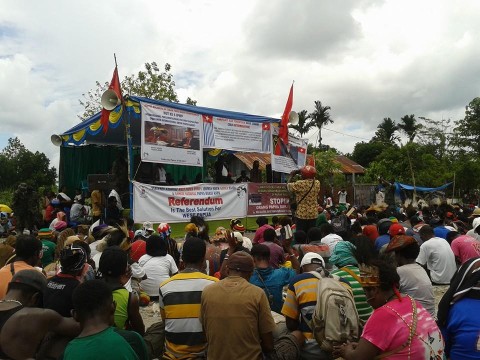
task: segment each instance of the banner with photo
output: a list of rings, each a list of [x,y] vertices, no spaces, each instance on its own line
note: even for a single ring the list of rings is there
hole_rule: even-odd
[[[247,184],[213,184],[207,183],[179,186],[158,186],[133,182],[133,206],[134,222],[141,223],[145,221],[158,222],[168,222],[172,223],[183,222],[188,222],[191,217],[195,215],[204,217],[206,221],[218,219],[227,219],[246,216]]]
[[[246,152],[270,152],[270,145],[271,139],[269,123],[263,123],[217,117],[213,117],[208,115],[202,115],[203,122],[204,142],[204,147],[223,149]]]
[[[280,142],[281,155],[275,155],[273,150],[271,158],[272,170],[278,172],[287,173],[305,166],[308,141],[307,139],[303,139],[289,134],[287,146],[279,139],[277,125],[272,130],[272,134],[273,144],[272,149],[275,149],[276,145]]]
[[[287,184],[271,183],[248,183],[248,195],[247,216],[254,216],[274,214],[279,215],[291,215],[290,200],[286,185]]]
[[[141,132],[141,161],[194,166],[203,166],[203,146],[202,142],[203,138],[202,127],[202,116],[197,114],[159,105],[141,102],[141,117],[142,121]]]

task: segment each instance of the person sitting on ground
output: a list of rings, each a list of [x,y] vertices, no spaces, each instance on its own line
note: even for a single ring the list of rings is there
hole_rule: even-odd
[[[289,360],[298,359],[299,349],[303,339],[301,333],[297,331],[280,338],[274,343],[273,333],[275,325],[264,291],[248,282],[254,269],[254,262],[251,256],[245,252],[240,251],[231,255],[228,261],[227,278],[204,288],[201,297],[200,319],[208,342],[207,359],[261,360],[265,358],[275,360],[280,359]]]
[[[288,259],[292,262],[293,269],[282,267],[275,269],[270,265],[270,248],[264,244],[255,244],[252,248],[251,254],[254,260],[255,265],[255,269],[250,279],[250,283],[259,287],[264,290],[270,305],[270,309],[280,314],[283,303],[283,287],[289,284],[295,275],[299,272],[300,268],[298,260],[295,256],[291,247],[291,240],[285,244],[287,248],[289,255]]]
[[[0,270],[0,300],[4,298],[7,292],[8,285],[14,274],[22,270],[31,269],[39,265],[39,262],[41,257],[42,245],[41,241],[30,235],[19,235],[16,240],[15,247],[15,257]]]
[[[230,220],[230,227],[233,232],[239,232],[242,236],[243,240],[242,245],[250,251],[251,251],[253,244],[251,239],[245,236],[246,227],[242,224],[241,220],[235,218]]]
[[[401,293],[409,295],[416,300],[434,317],[435,315],[435,301],[432,283],[425,270],[422,266],[415,262],[420,252],[420,247],[414,238],[406,235],[397,235],[391,240],[386,249],[386,253],[394,252],[397,265],[397,272],[400,278],[399,289]]]
[[[300,263],[306,253],[311,252],[319,254],[323,258],[329,258],[331,254],[330,249],[328,245],[321,242],[322,235],[318,227],[313,227],[308,230],[308,234],[305,235],[306,239],[304,244],[302,238],[305,233],[303,230],[296,231],[294,235],[296,238],[298,233],[300,237],[300,243],[294,246],[298,253]]]
[[[41,263],[43,269],[48,265],[54,262],[54,259],[56,246],[54,233],[48,228],[43,228],[38,231],[37,237],[42,243],[42,252]]]
[[[235,233],[227,229],[225,232],[225,236],[228,244],[228,248],[221,251],[220,257],[220,261],[221,267],[219,272],[215,276],[222,279],[226,277],[226,267],[228,258],[234,253],[240,251],[244,251],[248,253],[250,251],[243,246],[243,237],[235,236]]]
[[[266,229],[273,229],[273,227],[272,226],[268,224],[268,220],[265,216],[261,216],[257,218],[256,222],[259,227],[258,228],[255,233],[254,237],[252,241],[253,244],[261,243],[265,242],[264,241],[263,235]]]
[[[66,360],[81,360],[85,359],[100,360],[115,360],[119,359],[130,360],[147,359],[145,344],[141,336],[135,332],[121,331],[116,331],[112,326],[114,318],[115,308],[115,304],[110,287],[103,280],[92,280],[79,285],[75,290],[73,294],[73,301],[74,307],[73,314],[73,318],[80,323],[81,333],[67,345],[63,358]],[[134,351],[133,347],[129,343],[138,345],[134,347],[141,350]],[[140,358],[138,354],[143,351],[144,356]],[[126,338],[131,339],[127,342]]]
[[[480,332],[480,313],[478,309],[480,305],[480,258],[476,257],[468,260],[462,264],[453,278],[450,287],[443,296],[439,304],[438,311],[438,323],[444,336],[445,342],[445,352],[449,360],[478,359],[478,335]]]
[[[285,254],[284,249],[276,242],[278,241],[275,230],[273,229],[266,229],[263,235],[264,240],[263,245],[266,245],[270,250],[270,261],[269,263],[272,268],[277,269],[283,264],[285,263]]]
[[[85,202],[83,198],[80,198],[79,200],[72,205],[70,212],[70,221],[75,223],[78,224],[85,224],[89,223],[88,212],[84,205],[85,205]]]
[[[186,268],[160,285],[160,296],[159,300],[160,312],[165,325],[165,350],[164,359],[193,358],[205,358],[207,345],[204,332],[198,319],[200,315],[200,294],[205,287],[218,281],[218,279],[204,274],[205,264],[206,244],[202,239],[191,237],[185,241],[182,251],[182,261]]]
[[[171,255],[174,259],[177,266],[178,267],[180,263],[180,253],[178,249],[178,245],[176,241],[170,237],[172,232],[171,227],[168,223],[160,223],[158,227],[157,228],[157,233],[163,237],[166,242],[167,246],[167,253]]]
[[[332,225],[328,223],[324,224],[322,224],[319,229],[320,229],[321,239],[321,243],[328,245],[330,250],[330,253],[334,253],[333,252],[337,243],[343,241],[343,238],[334,232],[334,229]]]
[[[56,216],[52,221],[49,226],[50,230],[55,230],[55,226],[57,223],[61,221],[66,222],[67,218],[66,215],[66,213],[62,211],[60,211],[56,213]]]
[[[383,218],[378,221],[377,225],[379,236],[375,241],[375,249],[378,253],[382,247],[390,241],[389,229],[392,224],[391,220],[387,218]]]
[[[394,266],[386,262],[377,260],[366,266],[360,264],[361,281],[366,293],[368,301],[375,310],[367,322],[358,343],[350,343],[334,346],[333,356],[349,360],[383,358],[408,359],[443,359],[444,345],[440,331],[431,315],[418,303],[408,295],[402,296],[398,290],[399,277]]]
[[[74,290],[80,283],[77,277],[81,276],[87,257],[83,248],[82,247],[73,245],[63,249],[60,255],[61,272],[49,279],[43,296],[43,301],[44,307],[55,311],[64,317],[71,317],[71,311],[73,308],[72,295]]]
[[[309,325],[310,324],[317,299],[317,288],[320,280],[311,272],[322,272],[325,268],[325,260],[317,253],[310,252],[305,254],[300,264],[302,273],[294,277],[289,284],[285,301],[282,308],[281,313],[285,316],[287,329],[291,331],[301,330],[305,339],[300,355],[300,359],[314,360],[312,359],[330,360],[331,356],[323,351],[313,336],[312,330]]]
[[[139,312],[139,302],[138,295],[127,290],[124,286],[126,282],[130,279],[131,273],[128,263],[128,257],[127,253],[117,246],[111,246],[104,250],[100,258],[99,271],[102,275],[102,279],[111,287],[113,298],[116,304],[114,319],[115,326],[120,329],[126,329],[135,331],[143,336],[145,332],[145,328],[142,317]]]
[[[471,237],[467,235],[461,235],[456,232],[452,231],[446,236],[451,238],[450,245],[455,257],[457,264],[461,265],[467,261],[472,258],[480,257],[480,242]]]
[[[80,331],[78,324],[72,319],[63,317],[51,309],[42,309],[43,292],[46,286],[46,279],[40,272],[34,269],[17,271],[8,285],[8,291],[4,300],[0,300],[0,358],[21,359],[36,358],[42,343],[48,332],[71,339],[78,335]],[[49,358],[58,358],[65,349],[50,343],[47,349],[41,349],[48,352]]]
[[[146,241],[146,254],[141,257],[138,262],[145,272],[147,278],[141,281],[141,289],[148,295],[152,301],[158,301],[159,295],[159,286],[161,283],[177,273],[178,273],[178,269],[172,256],[167,253],[167,246],[165,241],[158,235],[151,235]]]
[[[355,304],[360,320],[361,327],[362,325],[363,327],[373,311],[372,307],[368,304],[364,289],[360,283],[360,273],[357,260],[354,256],[355,246],[351,243],[347,241],[342,241],[337,244],[329,260],[329,262],[337,267],[337,270],[332,271],[331,274],[348,281],[349,284],[352,290]]]
[[[448,285],[456,270],[456,266],[455,257],[451,248],[447,241],[443,238],[435,237],[433,229],[428,225],[424,225],[419,232],[423,242],[420,247],[420,251],[418,256],[416,262],[425,267],[433,284],[436,285]]]

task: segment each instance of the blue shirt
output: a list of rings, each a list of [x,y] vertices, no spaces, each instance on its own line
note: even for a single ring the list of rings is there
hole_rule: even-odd
[[[448,229],[443,226],[438,226],[434,228],[434,235],[441,238],[446,239],[446,238],[448,234],[451,230]]]
[[[479,346],[480,326],[480,299],[464,298],[452,305],[449,312],[446,327],[441,329],[445,339],[446,349],[446,353],[450,356],[450,360],[461,360],[480,359],[480,350]]]
[[[256,268],[250,279],[250,283],[259,287],[265,291],[267,298],[270,302],[270,309],[280,314],[283,304],[283,287],[289,284],[292,279],[296,276],[296,272],[292,269],[288,268],[284,268],[274,269],[271,267],[263,269]],[[259,274],[264,281],[260,280]],[[271,295],[272,300],[270,301],[270,295]],[[267,290],[264,288],[267,287]]]
[[[375,241],[375,245],[374,246],[376,251],[379,252],[382,247],[390,242],[390,235],[386,234],[387,235],[382,235],[378,237]]]

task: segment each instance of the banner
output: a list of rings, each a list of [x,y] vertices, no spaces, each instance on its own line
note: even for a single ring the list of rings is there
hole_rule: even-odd
[[[204,217],[206,221],[218,219],[227,219],[246,216],[247,184],[211,184],[207,183],[179,186],[157,186],[133,182],[133,199],[134,221],[138,223],[146,221],[157,222],[168,222],[172,223],[181,222],[188,222],[191,217],[195,215]]]
[[[266,183],[248,183],[248,198],[247,215],[249,216],[273,214],[278,215],[291,215],[290,202],[286,184]]]
[[[164,106],[141,102],[141,116],[142,120],[141,135],[141,161],[181,165],[203,166],[203,153],[201,139],[203,140],[201,115],[179,110]]]
[[[279,141],[278,131],[278,127],[273,127],[272,131],[273,145],[274,150],[279,143],[281,155],[276,155],[272,152],[271,162],[273,171],[285,173],[289,173],[293,170],[295,170],[305,166],[308,141],[307,139],[302,139],[289,134],[289,142],[285,145],[283,142]]]
[[[270,132],[270,123],[266,122],[262,123],[208,116],[202,114],[204,139],[204,147],[230,150],[246,152],[270,152],[271,135]]]

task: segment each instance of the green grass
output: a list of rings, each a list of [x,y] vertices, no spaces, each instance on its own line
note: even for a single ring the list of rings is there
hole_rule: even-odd
[[[209,234],[210,236],[214,235],[216,228],[222,226],[228,229],[230,228],[230,219],[224,220],[213,220],[207,221],[209,228]],[[180,223],[170,223],[172,230],[171,238],[183,238],[185,234],[184,230],[185,226],[189,222],[184,222]],[[246,218],[239,218],[242,222],[242,224],[246,227],[246,231],[255,231],[258,227],[255,221],[257,217],[250,217]],[[154,223],[153,226],[156,231],[159,223]],[[136,224],[136,228],[141,228],[142,224]],[[267,217],[270,223],[271,221],[271,217]]]

